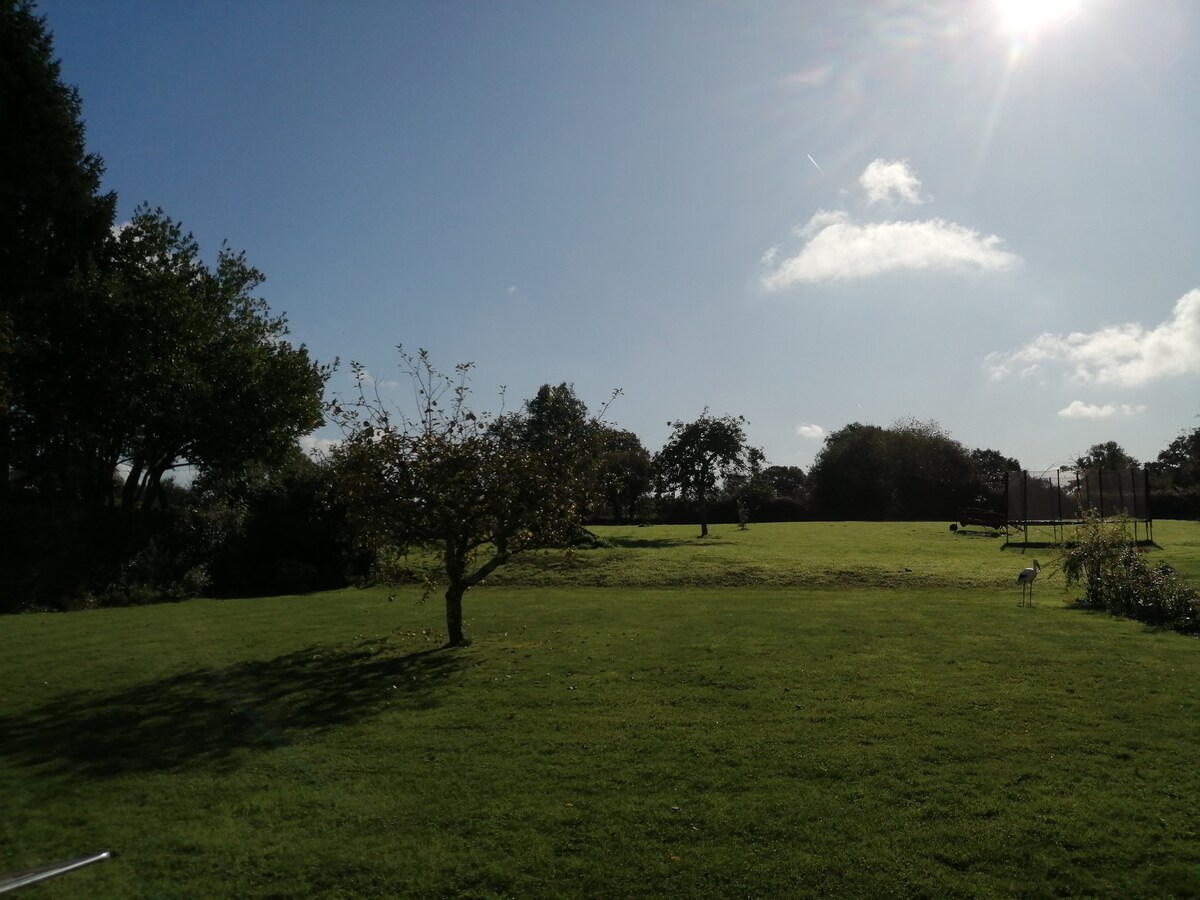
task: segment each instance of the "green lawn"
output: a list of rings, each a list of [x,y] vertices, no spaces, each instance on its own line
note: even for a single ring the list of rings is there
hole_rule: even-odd
[[[693,528],[604,529],[605,549],[531,559],[466,597],[470,648],[443,651],[442,604],[413,588],[0,618],[0,871],[112,848],[119,857],[28,891],[32,897],[153,897],[1048,896],[1195,896],[1200,893],[1200,644],[1187,637],[1065,607],[1060,576],[1043,570],[1035,609],[1017,608],[1016,572],[1035,555],[1049,564],[1051,549],[1001,549],[1002,540],[951,534],[943,524],[806,524],[715,528],[715,538],[699,541]],[[1155,524],[1157,555],[1198,577],[1200,523]]]

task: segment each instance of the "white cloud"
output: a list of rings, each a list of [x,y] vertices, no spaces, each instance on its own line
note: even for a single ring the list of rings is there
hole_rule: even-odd
[[[859,182],[866,193],[868,205],[909,203],[916,204],[923,202],[920,193],[921,183],[906,161],[886,161],[882,159],[876,159],[870,163],[859,177]]]
[[[1024,370],[1045,362],[1060,362],[1069,367],[1069,379],[1077,383],[1109,384],[1127,387],[1140,386],[1159,379],[1200,373],[1200,289],[1193,289],[1178,300],[1169,319],[1152,329],[1147,329],[1138,322],[1109,326],[1093,332],[1074,332],[1067,335],[1044,333],[1031,340],[1026,346],[1010,352],[988,354],[984,362],[993,379],[1007,377],[1016,367]]]
[[[1109,418],[1116,415],[1130,416],[1143,412],[1146,408],[1144,404],[1131,405],[1110,403],[1103,406],[1085,403],[1079,400],[1075,400],[1065,408],[1058,411],[1058,416],[1065,418]]]
[[[768,290],[778,291],[798,283],[814,283],[862,278],[899,270],[985,271],[1003,269],[1019,261],[1019,257],[1000,248],[1002,240],[995,235],[983,237],[976,231],[939,219],[920,221],[897,221],[861,225],[853,223],[844,212],[820,211],[796,233],[806,241],[797,254],[784,260],[761,280]]]
[[[828,434],[822,426],[816,424],[802,424],[797,426],[795,430],[797,435],[808,439],[821,440]]]
[[[312,435],[305,435],[300,437],[299,444],[302,450],[311,456],[319,456],[325,454],[341,443],[339,439],[322,438],[318,438]]]

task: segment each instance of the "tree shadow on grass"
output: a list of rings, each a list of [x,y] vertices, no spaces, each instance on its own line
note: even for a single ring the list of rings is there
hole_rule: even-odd
[[[263,661],[249,661],[219,669],[206,668],[136,685],[111,693],[93,691],[55,699],[25,714],[0,717],[0,754],[20,764],[52,771],[99,776],[175,771],[206,764],[227,770],[234,769],[245,751],[286,746],[298,737],[361,720],[385,707],[418,710],[436,707],[444,678],[463,666],[462,656],[446,649],[426,650],[399,657],[373,648],[335,649],[315,646]]]
[[[693,539],[667,538],[614,537],[606,537],[605,542],[613,547],[643,549],[654,549],[687,545],[693,543]]]
[[[975,529],[959,528],[955,533],[956,537],[962,539],[989,540],[996,540],[1005,537],[1004,532],[992,531],[987,531]]]

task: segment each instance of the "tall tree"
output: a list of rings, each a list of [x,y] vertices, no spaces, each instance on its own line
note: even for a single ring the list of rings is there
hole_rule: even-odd
[[[853,423],[828,436],[808,475],[817,509],[830,518],[900,519],[929,519],[956,516],[964,506],[972,505],[980,493],[980,484],[968,451],[936,423],[902,418],[887,428]]]
[[[1151,485],[1156,514],[1168,518],[1195,518],[1200,511],[1200,428],[1182,432],[1163,450],[1159,453],[1155,465],[1146,467],[1151,471]]]
[[[955,517],[965,507],[976,501],[978,486],[968,450],[935,421],[901,418],[888,429],[888,460],[892,494],[890,515],[895,518],[909,518],[921,520]]]
[[[602,429],[599,466],[600,492],[608,507],[614,521],[620,523],[636,518],[639,503],[653,486],[653,458],[636,434],[630,431],[607,426]]]
[[[520,435],[558,480],[578,486],[577,508],[580,515],[587,509],[596,493],[596,461],[601,433],[596,421],[590,416],[586,403],[578,397],[572,384],[564,382],[557,385],[543,384],[532,398],[524,402],[519,429]]]
[[[1139,464],[1137,460],[1126,452],[1124,448],[1116,441],[1110,441],[1092,445],[1085,454],[1076,459],[1076,465],[1080,468],[1088,469],[1127,470],[1131,468],[1136,468]]]
[[[272,314],[266,301],[254,294],[266,278],[246,261],[245,254],[223,246],[211,270],[197,259],[195,242],[161,211],[141,207],[121,234],[117,288],[124,296],[121,319],[137,323],[137,332],[150,341],[125,343],[128,364],[123,398],[129,413],[123,451],[132,471],[142,473],[142,498],[152,498],[164,472],[184,464],[206,472],[229,472],[245,465],[281,459],[301,436],[323,422],[323,390],[331,369],[310,359],[306,346],[291,343],[285,316]]]
[[[798,466],[771,465],[764,469],[763,474],[777,497],[801,500],[806,492],[807,478],[802,468]]]
[[[1175,487],[1189,487],[1200,484],[1200,428],[1182,433],[1174,439],[1168,447],[1159,453],[1156,467],[1160,475],[1167,477]]]
[[[890,494],[887,472],[887,435],[882,427],[854,422],[828,434],[809,471],[809,483],[816,509],[824,516],[835,519],[850,518],[878,519],[886,516]]]
[[[740,416],[713,417],[706,407],[701,416],[693,422],[667,422],[673,431],[665,446],[655,457],[655,469],[661,492],[676,492],[681,496],[695,501],[700,518],[701,536],[708,536],[708,503],[725,478],[749,471],[752,457],[744,430],[745,418]]]
[[[574,392],[549,390],[549,396],[532,400],[521,414],[479,414],[469,407],[469,364],[459,364],[451,376],[436,369],[423,349],[414,357],[400,349],[402,364],[420,404],[414,416],[390,410],[378,397],[367,397],[362,376],[357,398],[334,406],[333,413],[347,437],[332,453],[333,489],[348,518],[359,546],[372,550],[388,547],[403,553],[415,548],[436,549],[447,584],[445,602],[449,645],[464,645],[463,600],[465,593],[518,554],[531,549],[569,545],[579,529],[580,500],[593,476],[588,470],[597,423],[578,419],[579,406],[569,401]],[[553,409],[572,413],[561,417],[541,414]]]
[[[737,513],[739,529],[746,530],[754,514],[774,496],[774,490],[764,471],[765,455],[761,449],[752,447],[747,451],[746,466],[741,472],[731,474],[724,480],[723,491],[733,502]]]
[[[975,449],[970,452],[970,458],[979,486],[978,506],[994,511],[1002,511],[1007,491],[1009,472],[1018,472],[1023,470],[1018,459],[1006,457],[998,451],[991,449]]]
[[[202,263],[195,239],[161,211],[142,206],[112,242],[105,268],[94,272],[76,304],[77,316],[65,342],[45,355],[50,364],[14,416],[24,445],[35,450],[21,461],[38,488],[87,505],[111,504],[113,471],[122,463],[127,471],[120,502],[128,509],[161,502],[163,477],[177,467],[190,466],[211,475],[278,458],[323,420],[323,389],[330,370],[310,360],[306,347],[289,342],[286,318],[272,315],[264,299],[254,296],[265,277],[241,255],[223,246],[212,269]]]
[[[10,468],[18,451],[12,409],[28,404],[25,393],[41,379],[50,364],[45,355],[63,343],[76,320],[78,291],[69,289],[73,281],[99,259],[114,218],[115,194],[100,192],[104,164],[98,155],[86,152],[80,96],[75,88],[62,83],[59,63],[54,57],[51,34],[31,1],[0,0],[0,133],[5,136],[0,142],[0,335],[7,346],[0,354],[0,503],[7,497]]]

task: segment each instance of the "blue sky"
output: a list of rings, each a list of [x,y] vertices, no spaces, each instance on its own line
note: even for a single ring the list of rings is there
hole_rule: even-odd
[[[517,402],[545,382],[570,381],[593,409],[622,388],[608,416],[657,451],[668,435],[667,421],[711,412],[746,415],[749,435],[773,463],[808,467],[827,433],[855,421],[885,426],[901,418],[935,419],[966,446],[995,448],[1037,471],[1068,460],[1110,439],[1148,461],[1200,415],[1200,115],[1200,5],[1181,0],[1082,0],[919,2],[568,2],[173,2],[169,0],[41,0],[65,77],[82,94],[89,148],[103,156],[122,219],[144,200],[182,221],[211,256],[225,239],[268,276],[262,294],[318,359],[344,361],[330,388],[349,390],[349,359],[363,363],[387,392],[397,375],[395,345],[427,348],[443,367],[473,360],[477,406],[494,410],[499,385]]]

